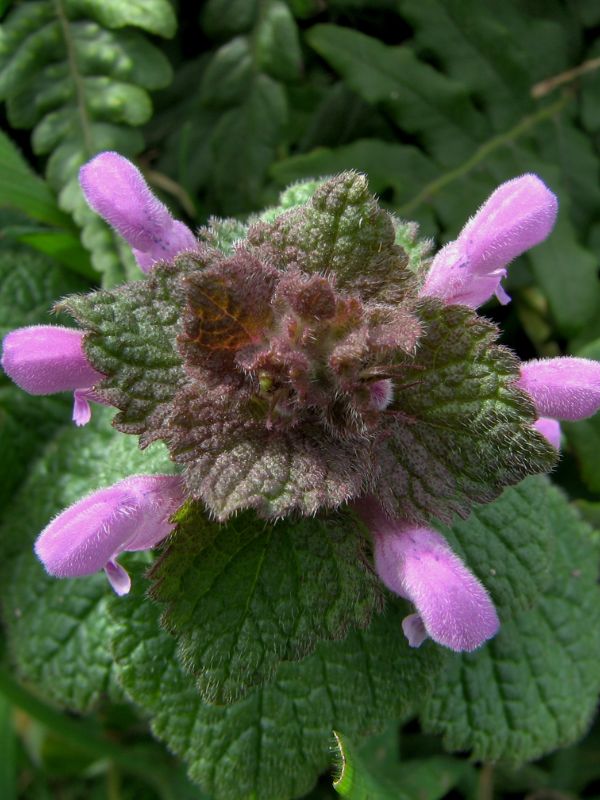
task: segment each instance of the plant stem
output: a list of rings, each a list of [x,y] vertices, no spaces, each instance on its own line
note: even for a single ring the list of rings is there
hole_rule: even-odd
[[[481,768],[479,778],[479,783],[477,793],[477,800],[493,800],[494,796],[494,766],[489,763],[484,763]]]
[[[465,175],[497,149],[513,142],[531,129],[560,112],[570,99],[570,95],[565,93],[560,99],[534,113],[523,118],[511,129],[490,139],[479,147],[475,152],[472,157],[454,169],[445,173],[439,178],[430,182],[412,199],[398,209],[400,214],[408,217],[419,206],[448,185]]]
[[[68,18],[65,12],[62,0],[54,0],[55,9],[62,31],[68,58],[69,69],[75,88],[75,96],[85,150],[89,157],[93,156],[95,152],[90,122],[87,110],[83,80],[79,67],[77,56],[73,42]]]

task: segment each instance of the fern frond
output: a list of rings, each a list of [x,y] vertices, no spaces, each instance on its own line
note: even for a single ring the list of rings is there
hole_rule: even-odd
[[[93,264],[103,275],[103,283],[110,284],[123,279],[123,267],[135,269],[129,249],[87,207],[77,181],[78,168],[98,151],[112,148],[132,157],[144,147],[144,141],[137,127],[147,122],[153,113],[149,91],[165,87],[171,81],[171,69],[166,57],[139,32],[132,30],[130,25],[158,35],[172,36],[175,30],[175,18],[169,0],[26,0],[8,15],[0,39],[0,99],[5,100],[10,124],[17,128],[33,128],[32,145],[36,154],[48,156],[46,177],[58,195],[60,207],[71,214],[82,229],[82,242],[91,251]]]

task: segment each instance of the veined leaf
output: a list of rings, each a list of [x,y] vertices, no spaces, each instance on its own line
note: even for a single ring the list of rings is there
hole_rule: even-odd
[[[242,697],[255,686],[270,682],[280,662],[300,660],[313,652],[320,641],[343,639],[353,627],[366,628],[373,613],[381,609],[381,587],[367,563],[367,542],[351,515],[322,519],[283,520],[271,525],[249,513],[239,515],[225,525],[210,522],[202,508],[193,505],[180,521],[172,544],[151,573],[154,581],[151,596],[166,605],[162,620],[179,641],[179,656],[186,668],[196,676],[198,688],[206,702],[229,703]]]
[[[120,679],[130,697],[151,715],[152,730],[186,761],[191,779],[200,782],[215,800],[229,800],[233,797],[255,797],[268,800],[299,797],[311,789],[319,774],[329,763],[333,729],[344,729],[356,740],[380,727],[385,721],[403,716],[415,696],[425,696],[440,666],[442,655],[433,645],[411,651],[400,634],[400,608],[391,605],[386,615],[378,616],[365,632],[353,632],[342,642],[322,643],[314,654],[301,662],[281,663],[272,684],[257,689],[238,702],[224,707],[204,705],[191,677],[185,673],[176,655],[177,642],[158,627],[158,609],[143,598],[143,580],[135,579],[133,595],[110,604],[115,629],[112,644]]]
[[[48,179],[58,195],[60,208],[73,215],[83,230],[82,242],[91,250],[94,267],[104,274],[104,283],[119,283],[132,267],[133,257],[128,255],[125,267],[121,263],[125,253],[119,240],[87,206],[77,182],[78,170],[83,163],[101,150],[117,150],[131,157],[143,147],[143,140],[139,134],[133,134],[129,126],[139,126],[149,119],[152,108],[147,90],[165,86],[171,78],[170,66],[161,52],[138,33],[111,29],[132,25],[156,34],[168,36],[174,32],[174,14],[168,0],[154,0],[144,3],[115,0],[39,0],[22,4],[9,14],[0,46],[0,97],[6,101],[10,123],[18,127],[35,127],[32,142],[37,153],[48,154]]]
[[[45,223],[68,229],[72,227],[72,223],[69,217],[59,209],[55,198],[44,181],[33,173],[29,166],[7,135],[0,131],[0,206],[14,208],[33,218]]]
[[[449,663],[448,670],[425,705],[422,717],[426,729],[443,734],[445,746],[451,750],[469,750],[476,760],[493,761],[500,760],[519,764],[574,741],[586,728],[596,707],[600,678],[597,667],[600,656],[600,630],[589,621],[598,618],[600,600],[597,583],[597,547],[593,545],[589,530],[559,491],[547,484],[538,488],[545,498],[538,511],[541,524],[549,526],[553,534],[552,581],[534,608],[520,612],[510,621],[503,624],[499,634],[480,651],[458,656]]]

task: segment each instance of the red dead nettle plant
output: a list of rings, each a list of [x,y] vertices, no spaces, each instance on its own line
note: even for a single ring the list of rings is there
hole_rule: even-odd
[[[555,196],[536,175],[523,175],[500,185],[451,243],[430,260],[413,227],[380,208],[363,175],[348,171],[313,187],[295,187],[284,196],[284,206],[251,221],[247,229],[217,221],[194,236],[150,192],[137,168],[116,153],[102,153],[81,169],[81,184],[90,205],[128,241],[146,277],[115,289],[65,299],[59,306],[70,312],[80,329],[40,326],[12,331],[4,341],[2,367],[19,386],[33,394],[75,391],[74,422],[88,422],[91,401],[116,407],[115,428],[139,437],[141,448],[162,439],[177,467],[177,475],[135,475],[85,497],[49,523],[36,542],[36,552],[50,574],[60,577],[82,576],[104,568],[117,594],[129,592],[130,577],[116,559],[121,552],[155,547],[191,514],[215,521],[226,537],[229,519],[249,513],[278,530],[304,518],[324,519],[341,540],[357,541],[356,566],[369,581],[374,571],[386,587],[415,606],[402,624],[410,645],[417,647],[428,637],[454,651],[474,650],[497,632],[500,623],[488,592],[435,527],[497,498],[505,487],[552,468],[557,460],[561,419],[578,420],[595,413],[600,406],[600,364],[585,359],[564,357],[524,363],[497,342],[498,329],[475,310],[495,294],[502,303],[510,302],[501,284],[510,261],[550,235],[558,210]],[[356,624],[369,624],[367,613]]]

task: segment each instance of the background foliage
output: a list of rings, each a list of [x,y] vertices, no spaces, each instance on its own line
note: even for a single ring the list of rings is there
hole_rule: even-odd
[[[136,159],[156,192],[190,225],[199,226],[212,214],[240,217],[276,203],[279,191],[292,181],[353,168],[364,171],[384,203],[440,243],[455,237],[467,218],[499,182],[527,171],[537,172],[560,196],[561,212],[553,237],[512,266],[507,287],[514,303],[484,310],[503,325],[504,341],[524,358],[571,353],[600,359],[600,181],[600,5],[594,0],[213,0],[198,4],[160,0],[4,0],[0,52],[0,94],[5,134],[0,132],[0,330],[46,321],[53,300],[98,284],[109,286],[138,274],[127,247],[85,206],[76,178],[79,166],[100,149],[114,149]],[[410,693],[425,693],[443,664],[433,649],[403,655],[396,607],[366,631],[354,630],[345,641],[296,648],[308,656],[303,674],[292,661],[266,665],[274,681],[223,710],[199,704],[193,680],[172,654],[174,643],[138,613],[139,597],[117,602],[107,596],[103,579],[65,583],[48,580],[30,552],[32,539],[54,513],[86,492],[133,471],[165,471],[165,456],[158,446],[142,459],[127,437],[114,437],[102,413],[84,434],[68,426],[68,403],[62,398],[30,399],[0,376],[2,566],[0,583],[6,645],[0,690],[0,798],[177,798],[294,797],[406,798],[546,796],[600,796],[600,727],[592,727],[580,745],[570,743],[586,730],[600,679],[598,659],[590,660],[598,612],[585,590],[596,582],[597,542],[574,509],[594,525],[600,522],[600,417],[565,427],[564,455],[553,478],[569,499],[543,481],[527,482],[445,533],[465,555],[487,529],[502,537],[502,548],[477,557],[487,575],[497,560],[515,560],[516,585],[490,584],[505,625],[502,634],[483,652],[454,659],[417,716]],[[421,684],[399,686],[398,675],[376,687],[360,684],[370,657],[383,663],[392,637],[397,659],[422,658]],[[211,642],[218,662],[246,648],[242,635],[235,643]],[[389,705],[403,721],[364,741],[389,715]],[[146,732],[149,717],[154,734],[187,763],[193,784],[182,765]],[[154,654],[173,665],[164,676],[146,668]],[[209,698],[220,688],[204,671],[198,685]],[[335,789],[322,752],[335,751]],[[527,534],[526,546],[510,533],[515,519]],[[563,625],[567,608],[578,610],[574,627]],[[446,754],[444,749],[472,752],[476,761]],[[59,713],[57,707],[87,714],[81,719]],[[191,640],[187,656],[203,663]],[[558,642],[550,666],[543,656]],[[16,662],[23,686],[10,675]],[[572,561],[585,566],[575,577]]]

